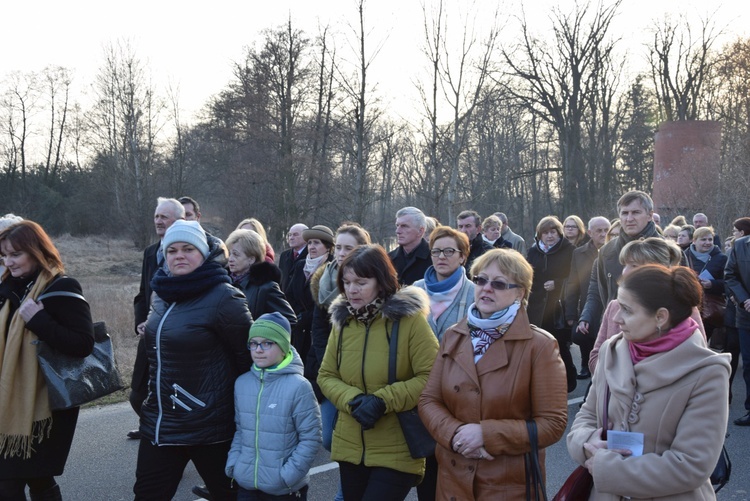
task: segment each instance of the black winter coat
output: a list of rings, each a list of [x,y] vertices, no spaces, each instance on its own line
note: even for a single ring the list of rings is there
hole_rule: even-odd
[[[423,279],[426,271],[432,264],[428,242],[422,239],[416,248],[408,255],[404,252],[403,247],[399,246],[394,250],[388,253],[388,255],[397,272],[398,278],[400,285],[411,285],[418,280]]]
[[[528,251],[527,260],[534,270],[533,282],[527,310],[530,323],[550,332],[555,331],[554,322],[555,314],[561,315],[559,301],[561,297],[566,279],[568,278],[574,246],[566,238],[562,238],[549,252],[545,253],[539,248],[537,243]],[[554,280],[555,286],[553,290],[547,292],[544,288],[544,283],[550,280]]]
[[[709,260],[705,263],[692,254],[692,244],[687,250],[683,252],[684,258],[688,266],[692,269],[699,275],[705,270],[711,274],[715,279],[711,280],[712,286],[707,289],[703,289],[704,293],[710,294],[716,296],[723,296],[725,292],[725,283],[724,276],[725,266],[727,262],[727,256],[715,244],[709,255]]]
[[[40,339],[61,352],[71,356],[84,357],[91,353],[94,343],[94,333],[89,304],[77,298],[65,297],[50,297],[42,301],[44,309],[35,314],[27,324],[27,328],[36,334]],[[0,480],[36,477],[59,476],[63,473],[76,427],[79,407],[52,412],[52,426],[50,435],[40,442],[34,444],[34,450],[30,458],[25,460],[18,457],[4,457],[0,454]],[[18,308],[25,289],[30,280],[17,280],[9,277],[0,284],[0,305],[6,300],[11,301],[11,313],[15,312]],[[80,284],[74,278],[64,277],[51,284],[45,292],[64,291],[83,294]],[[0,335],[6,336],[8,326],[0,326]]]
[[[201,445],[218,443],[231,440],[235,431],[233,390],[235,379],[250,368],[252,361],[247,345],[248,334],[252,319],[243,293],[229,283],[220,283],[198,295],[168,304],[156,294],[152,302],[153,308],[147,320],[145,339],[149,362],[149,394],[142,407],[140,430],[144,438],[158,445]]]
[[[281,314],[294,326],[297,321],[295,313],[279,286],[281,278],[281,273],[277,265],[262,261],[251,265],[249,275],[242,282],[234,284],[245,293],[249,309],[254,320],[267,313],[277,312]]]

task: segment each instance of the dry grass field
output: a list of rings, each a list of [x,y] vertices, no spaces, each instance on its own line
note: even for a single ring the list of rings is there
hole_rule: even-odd
[[[53,239],[60,253],[68,275],[76,279],[81,283],[84,294],[90,304],[94,321],[105,321],[112,338],[117,362],[125,384],[129,386],[136,351],[137,339],[134,333],[133,316],[133,299],[139,287],[143,249],[136,249],[130,241],[123,239],[109,239],[105,237],[73,237],[65,235]],[[113,395],[107,401],[117,401],[127,399],[128,388]]]

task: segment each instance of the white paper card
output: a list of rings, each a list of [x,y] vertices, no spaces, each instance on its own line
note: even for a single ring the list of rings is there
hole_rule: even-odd
[[[643,433],[608,430],[607,433],[607,445],[608,449],[627,449],[631,451],[633,456],[641,456],[643,452],[644,437]]]

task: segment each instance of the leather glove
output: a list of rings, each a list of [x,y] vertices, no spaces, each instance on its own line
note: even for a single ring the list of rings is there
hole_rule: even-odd
[[[363,430],[367,430],[373,428],[375,424],[385,413],[386,409],[386,405],[383,399],[373,395],[366,395],[362,394],[354,398],[349,404],[352,410],[351,414],[360,424]]]

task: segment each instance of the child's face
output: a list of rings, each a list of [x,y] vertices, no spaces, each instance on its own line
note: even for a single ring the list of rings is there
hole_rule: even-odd
[[[258,344],[255,349],[250,347],[252,359],[256,366],[260,368],[265,368],[273,366],[279,363],[284,359],[285,355],[278,344],[265,338],[258,337],[250,338],[250,343]],[[266,349],[263,347],[269,342],[271,346]]]

